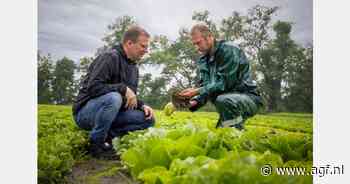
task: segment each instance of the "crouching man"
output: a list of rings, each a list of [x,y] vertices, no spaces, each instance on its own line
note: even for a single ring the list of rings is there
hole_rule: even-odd
[[[90,65],[87,74],[80,85],[79,93],[74,102],[72,109],[75,122],[81,128],[90,131],[89,139],[90,143],[89,152],[95,158],[116,159],[117,156],[112,144],[112,138],[123,136],[130,131],[145,129],[154,125],[154,116],[152,108],[146,105],[137,98],[137,92],[139,73],[137,63],[147,51],[148,49],[150,35],[142,28],[137,26],[133,26],[127,30],[123,36],[122,43],[108,49],[98,56]]]
[[[197,64],[199,72],[200,84],[200,88],[190,88],[183,90],[180,94],[181,96],[190,97],[192,98],[190,102],[191,105],[190,110],[194,111],[201,107],[209,100],[215,105],[216,109],[220,116],[217,127],[233,127],[242,130],[246,119],[256,114],[258,110],[262,105],[262,99],[256,89],[257,86],[251,77],[250,65],[243,51],[230,42],[216,40],[207,26],[202,24],[197,24],[191,28],[191,36],[192,42],[196,48],[202,55]]]

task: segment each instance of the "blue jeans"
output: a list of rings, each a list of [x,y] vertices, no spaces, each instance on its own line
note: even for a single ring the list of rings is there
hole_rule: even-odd
[[[90,141],[97,143],[104,143],[108,135],[111,139],[112,138],[126,134],[130,131],[145,129],[154,125],[154,118],[147,120],[145,118],[144,112],[140,110],[127,110],[122,107],[122,96],[117,92],[111,92],[106,94],[90,100],[79,111],[74,118],[76,123],[80,128],[91,131],[90,134]]]

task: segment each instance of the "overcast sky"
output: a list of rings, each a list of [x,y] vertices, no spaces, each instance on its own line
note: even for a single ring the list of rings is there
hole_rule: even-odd
[[[50,53],[55,60],[66,56],[78,62],[80,57],[89,56],[93,56],[97,48],[103,45],[102,39],[106,33],[107,29],[107,25],[111,24],[115,18],[125,15],[134,16],[138,24],[142,26],[153,35],[160,34],[166,35],[172,40],[176,39],[179,28],[184,27],[190,28],[193,23],[191,18],[194,11],[199,11],[208,10],[212,19],[218,22],[223,18],[231,15],[234,10],[246,14],[247,10],[257,4],[268,6],[279,6],[280,8],[275,16],[275,20],[292,21],[294,24],[291,37],[301,44],[312,43],[313,23],[313,7],[312,0],[204,0],[200,1],[180,0],[38,0],[38,49],[44,54]]]

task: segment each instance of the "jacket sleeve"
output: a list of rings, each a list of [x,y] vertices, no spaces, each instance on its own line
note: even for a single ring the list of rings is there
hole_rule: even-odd
[[[198,71],[197,71],[199,76],[198,85],[200,88],[206,85],[208,85],[207,84],[209,80],[209,74],[207,70],[202,70],[198,69]],[[197,101],[197,105],[189,108],[189,110],[193,112],[196,111],[207,103],[207,97],[205,97],[197,95],[190,100],[194,100]]]
[[[106,53],[101,55],[96,58],[96,63],[90,76],[89,77],[87,88],[89,94],[93,97],[95,97],[103,95],[110,92],[118,92],[123,96],[125,96],[126,89],[126,85],[123,83],[119,83],[113,84],[109,83],[114,75],[118,73],[119,71],[118,65],[116,60],[120,59],[119,58],[114,56],[110,53]]]
[[[142,110],[144,110],[142,108],[144,104],[145,103],[141,100],[137,99],[137,109]]]
[[[203,87],[199,88],[199,99],[206,99],[209,95],[216,94],[220,94],[226,91],[226,81],[229,80],[236,80],[234,79],[230,79],[229,76],[234,76],[237,74],[238,70],[240,57],[232,50],[231,50],[224,52],[223,58],[224,56],[224,59],[220,62],[215,64],[219,65],[217,68],[216,74],[215,81],[210,81],[206,84]]]

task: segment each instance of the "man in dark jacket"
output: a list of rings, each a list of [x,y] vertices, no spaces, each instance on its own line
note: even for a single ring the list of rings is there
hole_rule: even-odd
[[[191,105],[190,110],[194,111],[201,107],[209,100],[214,104],[220,116],[217,127],[233,127],[242,130],[244,127],[244,122],[247,118],[256,114],[260,106],[262,106],[262,100],[256,89],[257,86],[251,77],[251,72],[249,63],[243,51],[237,47],[232,43],[225,41],[217,41],[206,25],[198,24],[191,28],[191,38],[193,43],[202,56],[197,63],[199,72],[200,84],[200,88],[191,88],[183,90],[180,95],[192,98],[190,102]]]
[[[154,125],[154,116],[152,108],[146,105],[139,99],[137,99],[137,90],[139,73],[137,63],[147,51],[149,42],[149,34],[143,29],[137,26],[133,26],[124,33],[122,43],[106,50],[95,59],[89,67],[88,72],[80,85],[79,93],[73,105],[72,109],[75,122],[81,128],[87,130],[91,130],[90,135],[90,142],[89,153],[93,156],[99,158],[105,158],[116,159],[116,154],[112,144],[113,137],[121,136],[130,131],[145,129]]]

